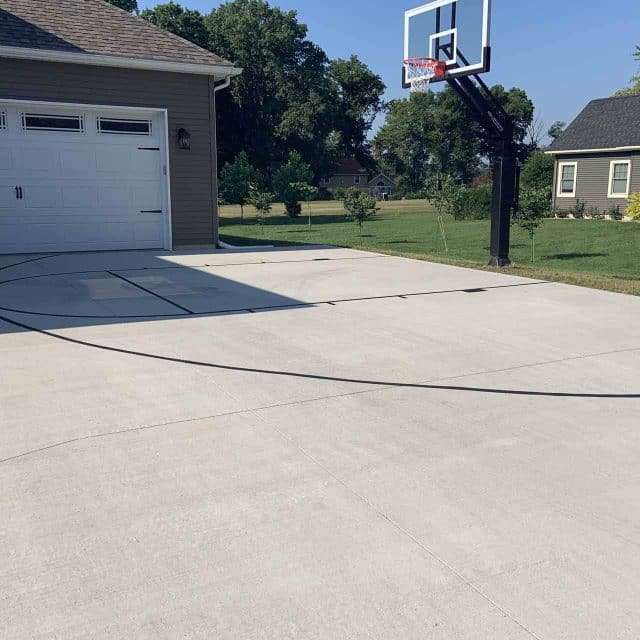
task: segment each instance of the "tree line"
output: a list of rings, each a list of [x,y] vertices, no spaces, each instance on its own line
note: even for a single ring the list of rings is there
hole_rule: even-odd
[[[263,0],[229,0],[207,14],[185,8],[173,1],[139,12],[140,17],[223,57],[245,70],[232,83],[230,90],[218,94],[218,140],[220,167],[234,163],[239,156],[258,172],[264,185],[270,185],[277,171],[291,160],[290,153],[295,151],[302,163],[310,167],[315,182],[329,175],[336,159],[353,155],[370,171],[383,171],[395,179],[401,191],[408,193],[420,191],[431,178],[445,173],[461,184],[468,184],[480,174],[486,173],[493,153],[492,143],[450,87],[434,93],[419,94],[385,103],[383,97],[385,86],[381,78],[356,56],[331,60],[321,48],[307,37],[307,26],[299,21],[295,11],[284,11]],[[539,120],[534,119],[534,105],[522,89],[495,85],[490,91],[514,120],[518,147],[522,162],[540,145],[544,133]],[[123,9],[137,13],[136,0],[107,0]],[[374,119],[384,110],[386,114],[385,122],[373,138],[369,139]]]
[[[308,27],[299,21],[295,11],[284,11],[263,0],[232,0],[205,14],[184,8],[176,2],[163,3],[139,13],[140,17],[219,55],[243,69],[243,73],[234,79],[230,89],[217,95],[219,166],[245,152],[250,162],[264,174],[271,176],[288,158],[289,152],[295,151],[311,166],[316,178],[327,175],[337,157],[356,155],[367,166],[373,166],[368,138],[373,121],[384,105],[382,96],[386,88],[380,77],[355,55],[347,59],[330,59],[324,51],[307,37]],[[137,12],[136,0],[108,0],[113,4],[129,11]]]

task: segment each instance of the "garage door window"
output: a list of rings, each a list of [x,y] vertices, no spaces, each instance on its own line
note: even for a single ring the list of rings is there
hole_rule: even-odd
[[[149,136],[152,134],[152,124],[150,120],[141,120],[127,119],[109,118],[97,117],[97,129],[100,134],[138,135]]]
[[[22,113],[22,128],[27,131],[31,130],[38,131],[53,131],[76,132],[80,133],[84,132],[84,118],[80,115],[70,115],[31,113],[25,113]]]

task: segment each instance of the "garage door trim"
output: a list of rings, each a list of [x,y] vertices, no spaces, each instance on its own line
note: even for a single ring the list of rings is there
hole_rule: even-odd
[[[171,192],[171,170],[169,154],[169,142],[168,109],[150,106],[107,105],[86,103],[12,99],[8,99],[0,96],[0,103],[10,105],[32,105],[59,108],[72,107],[83,109],[111,111],[152,112],[162,115],[162,139],[164,160],[163,167],[163,173],[165,186],[163,195],[164,205],[166,211],[164,237],[164,249],[173,250]]]

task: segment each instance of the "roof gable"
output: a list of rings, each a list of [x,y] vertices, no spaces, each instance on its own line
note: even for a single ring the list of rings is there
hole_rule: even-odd
[[[174,63],[189,63],[193,65],[232,66],[226,60],[181,38],[163,30],[102,0],[57,0],[53,3],[49,0],[0,0],[0,47],[15,47],[16,55],[20,55],[20,49],[67,54],[105,56]]]
[[[385,180],[392,185],[395,185],[395,183],[390,177],[385,174],[381,173],[380,173],[375,176],[369,181],[369,184],[372,184],[381,180]]]
[[[553,143],[549,148],[550,152],[586,150],[603,150],[624,147],[640,147],[640,96],[613,97],[591,101],[569,126]]]

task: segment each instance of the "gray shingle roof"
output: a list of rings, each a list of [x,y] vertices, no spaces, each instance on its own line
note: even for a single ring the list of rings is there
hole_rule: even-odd
[[[621,147],[640,146],[640,96],[627,96],[621,97],[598,99],[589,103],[585,108],[548,149],[557,152],[570,150],[605,149]]]
[[[148,60],[209,65],[231,65],[226,60],[187,41],[109,4],[103,0],[0,0],[0,46],[5,46],[122,57]]]

